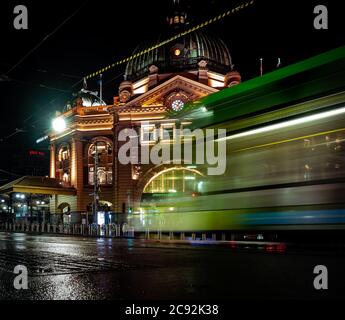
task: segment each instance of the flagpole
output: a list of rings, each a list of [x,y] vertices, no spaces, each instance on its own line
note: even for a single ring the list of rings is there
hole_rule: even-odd
[[[263,58],[260,58],[260,75],[262,78],[263,74]]]
[[[102,88],[103,90],[102,85],[102,74],[100,74],[100,99],[102,102]]]

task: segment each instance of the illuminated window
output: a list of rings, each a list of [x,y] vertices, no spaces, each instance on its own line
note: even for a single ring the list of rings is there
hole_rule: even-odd
[[[176,56],[180,56],[181,54],[181,50],[179,49],[175,49],[174,52],[175,57]]]
[[[70,155],[69,151],[68,146],[65,145],[61,147],[58,153],[58,160],[61,161],[69,160],[70,156]]]
[[[56,168],[56,176],[59,180],[64,182],[65,184],[69,184],[70,182],[70,152],[69,147],[67,144],[63,144],[58,150]]]
[[[68,183],[70,182],[70,175],[69,174],[65,172],[63,175],[63,179],[62,177],[63,182]]]
[[[112,176],[113,156],[112,147],[112,143],[108,141],[100,139],[90,145],[88,152],[88,181],[89,185],[94,185],[95,181],[94,182],[95,164],[95,154],[97,157],[97,177],[99,185],[111,185],[113,181]]]
[[[141,142],[144,143],[149,143],[156,142],[157,138],[157,131],[155,126],[153,125],[143,125],[141,128]]]
[[[192,194],[199,191],[200,186],[203,181],[203,177],[197,170],[193,170],[186,168],[173,168],[165,170],[153,177],[146,186],[143,193],[183,193]]]
[[[176,129],[175,124],[171,123],[173,124],[162,124],[161,126],[160,139],[163,141],[171,141],[171,142],[175,140],[175,135]]]

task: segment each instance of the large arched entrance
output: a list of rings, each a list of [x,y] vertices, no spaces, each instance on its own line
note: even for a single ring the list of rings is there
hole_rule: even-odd
[[[155,208],[163,206],[167,199],[174,200],[178,205],[178,199],[185,197],[195,197],[202,189],[205,178],[203,174],[199,171],[197,169],[185,167],[173,167],[169,168],[166,168],[153,175],[146,183],[143,189],[143,194],[142,192],[140,207]]]
[[[182,167],[172,167],[174,168],[169,168],[162,171],[153,176],[147,183],[144,188],[144,194],[163,193],[177,193],[190,194],[198,192],[204,180],[204,177],[198,170],[190,168]]]

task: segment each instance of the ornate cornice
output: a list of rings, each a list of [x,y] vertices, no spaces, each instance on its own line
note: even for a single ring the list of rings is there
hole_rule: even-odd
[[[177,89],[183,91],[190,96],[190,99],[193,100],[204,96],[213,93],[218,92],[218,90],[203,84],[179,75],[178,75],[143,94],[133,100],[129,102],[124,106],[125,108],[132,107],[139,107],[152,104],[157,103],[157,101],[161,102],[167,94]]]

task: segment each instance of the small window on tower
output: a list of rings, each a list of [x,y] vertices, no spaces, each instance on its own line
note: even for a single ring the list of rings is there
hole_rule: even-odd
[[[179,56],[181,55],[181,50],[179,49],[175,49],[174,51],[174,55],[178,57]]]

